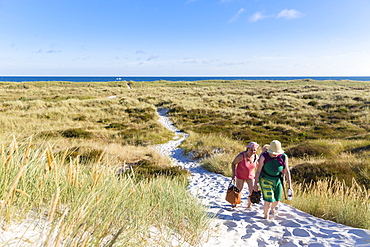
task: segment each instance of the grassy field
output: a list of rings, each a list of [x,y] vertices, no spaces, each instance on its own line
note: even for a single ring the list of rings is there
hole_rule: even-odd
[[[194,243],[205,236],[196,229],[207,229],[206,216],[199,205],[186,195],[186,171],[172,176],[161,176],[163,169],[171,169],[169,160],[157,154],[150,148],[152,144],[164,143],[172,139],[174,134],[159,124],[156,109],[166,107],[175,126],[191,136],[182,144],[184,151],[195,159],[201,159],[203,166],[212,171],[230,176],[230,165],[233,158],[244,149],[246,143],[252,140],[264,145],[274,139],[280,140],[289,157],[296,194],[295,199],[288,203],[311,214],[348,225],[370,229],[369,187],[370,183],[370,136],[369,132],[370,82],[298,80],[300,81],[206,81],[189,82],[183,81],[131,82],[132,90],[128,89],[125,82],[84,83],[56,82],[32,82],[18,83],[0,82],[0,115],[2,152],[0,170],[3,179],[0,183],[1,217],[8,223],[27,217],[20,208],[26,208],[40,217],[44,215],[56,226],[62,226],[71,244],[99,245],[103,242],[124,242],[130,232],[125,227],[137,232],[138,243],[146,238],[147,227],[153,227],[163,234],[162,242],[174,231],[182,242]],[[342,200],[346,209],[340,208],[338,197],[330,198],[324,202],[323,198],[328,196],[326,192],[338,187],[341,183],[344,198],[350,199],[355,192],[357,201]],[[124,164],[139,164],[133,174],[128,174],[118,180],[114,172]],[[107,200],[115,210],[103,218],[87,216],[97,211],[107,212]],[[158,201],[157,197],[165,197],[167,189],[174,193],[166,202]],[[142,198],[146,203],[137,203],[137,196],[141,194],[149,195]],[[198,211],[187,216],[189,209],[186,204]],[[165,212],[177,212],[171,220]],[[353,211],[358,217],[343,212]],[[151,221],[153,214],[158,221]],[[325,203],[312,205],[315,201]],[[144,172],[152,174],[149,178]]]

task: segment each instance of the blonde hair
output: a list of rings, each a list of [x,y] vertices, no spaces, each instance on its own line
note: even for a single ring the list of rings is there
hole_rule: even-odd
[[[265,152],[269,149],[270,145],[269,144],[265,144],[262,148],[262,152]]]

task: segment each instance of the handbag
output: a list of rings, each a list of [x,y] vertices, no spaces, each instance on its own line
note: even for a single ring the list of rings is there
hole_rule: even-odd
[[[260,191],[255,191],[253,190],[252,194],[249,196],[250,200],[253,204],[258,203],[256,204],[260,203],[261,199],[261,191],[259,190]]]
[[[234,181],[232,180],[229,185],[227,191],[226,198],[225,198],[229,203],[233,205],[240,204],[241,202],[241,193],[234,183]]]

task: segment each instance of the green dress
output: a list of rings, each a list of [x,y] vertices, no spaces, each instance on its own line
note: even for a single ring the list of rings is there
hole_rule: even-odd
[[[270,158],[266,159],[268,154],[264,153],[265,161],[268,160],[264,165],[260,174],[259,181],[264,201],[271,202],[277,201],[281,201],[281,197],[283,193],[283,185],[281,181],[282,171],[284,170],[284,166],[282,165],[275,159]],[[282,157],[284,161],[286,157]],[[285,156],[285,154],[282,155]]]

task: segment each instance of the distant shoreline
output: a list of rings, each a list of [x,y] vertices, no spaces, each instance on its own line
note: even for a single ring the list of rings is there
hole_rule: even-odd
[[[101,82],[124,81],[132,81],[136,82],[145,81],[194,81],[217,80],[264,80],[279,81],[302,80],[312,80],[323,81],[327,80],[344,81],[370,81],[370,76],[136,76],[138,77],[132,76],[0,76],[0,82],[21,82],[44,81],[57,81],[80,82]]]

